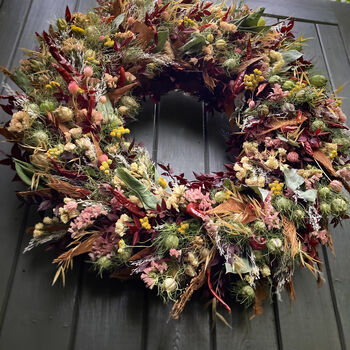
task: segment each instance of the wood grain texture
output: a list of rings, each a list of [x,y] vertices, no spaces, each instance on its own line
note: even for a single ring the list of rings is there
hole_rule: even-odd
[[[44,252],[40,247],[28,253],[20,255],[14,273],[14,278],[1,333],[0,344],[0,349],[31,349],[44,350],[48,349],[59,350],[68,348],[73,310],[75,299],[75,280],[77,271],[68,274],[68,278],[66,282],[66,287],[62,286],[60,281],[53,287],[49,286],[55,273],[55,266],[50,263],[58,252]],[[32,208],[27,225],[32,226],[41,219],[35,213],[35,208]],[[20,246],[21,253],[26,246],[30,237],[27,233]]]
[[[342,226],[338,226],[336,229],[330,230],[333,236],[336,258],[329,254],[329,262],[333,279],[334,291],[344,336],[344,341],[346,346],[350,346],[350,336],[349,332],[350,326],[350,319],[348,310],[350,309],[350,296],[349,292],[350,288],[349,263],[350,238],[349,234],[350,226],[349,222],[345,221]],[[350,96],[350,88],[349,84],[350,78],[350,67],[343,43],[339,35],[338,29],[324,25],[319,25],[318,30],[320,37],[330,75],[332,85],[334,89],[343,84],[347,84],[340,93],[341,96],[345,96],[342,107],[345,114],[350,115],[350,102],[348,97]]]

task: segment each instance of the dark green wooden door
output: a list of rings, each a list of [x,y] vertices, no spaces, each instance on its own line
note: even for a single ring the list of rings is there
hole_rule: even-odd
[[[197,297],[188,304],[180,320],[167,323],[170,306],[164,306],[159,299],[136,283],[122,283],[108,279],[100,280],[78,263],[63,289],[60,285],[49,287],[55,269],[49,262],[53,256],[51,252],[35,251],[23,256],[22,251],[29,239],[23,230],[34,221],[35,212],[27,208],[20,208],[14,191],[19,185],[10,181],[14,174],[9,169],[1,168],[0,253],[0,328],[0,349],[53,350],[134,350],[174,350],[282,349],[334,350],[350,348],[350,257],[350,240],[349,223],[332,232],[337,258],[323,250],[325,285],[319,290],[308,271],[298,271],[295,276],[297,302],[291,305],[286,295],[281,295],[283,302],[273,304],[265,303],[264,314],[249,322],[250,313],[235,305],[231,315],[225,315],[233,329],[227,328],[220,320],[213,328],[210,312]],[[225,153],[225,138],[230,130],[225,116],[217,114],[214,118],[203,113],[203,106],[192,98],[176,91],[163,98],[157,109],[150,103],[146,103],[139,122],[132,127],[138,139],[143,141],[155,160],[172,164],[175,170],[191,176],[191,171],[218,171],[227,160]],[[252,7],[265,6],[269,23],[290,16],[297,17],[295,32],[315,39],[306,46],[306,55],[316,62],[316,71],[327,73],[333,88],[350,81],[349,49],[350,27],[346,20],[350,15],[350,5],[329,2],[324,0],[266,0],[247,2]],[[90,0],[1,0],[0,5],[0,64],[10,67],[16,65],[21,57],[19,48],[33,46],[32,34],[47,27],[49,19],[62,13],[67,3],[72,10],[82,11],[95,4]],[[344,111],[350,115],[350,100],[344,99]],[[350,86],[346,85],[342,92],[343,96],[350,97]],[[7,151],[7,146],[1,145],[2,150]]]

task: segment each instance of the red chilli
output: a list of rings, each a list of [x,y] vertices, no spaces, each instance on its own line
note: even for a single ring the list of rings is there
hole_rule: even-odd
[[[223,300],[214,290],[211,283],[211,271],[209,268],[207,271],[207,280],[208,286],[210,291],[217,300],[227,309],[229,313],[231,313],[231,309],[230,308]]]
[[[203,220],[205,219],[205,214],[201,211],[198,208],[198,203],[189,203],[186,208],[187,213],[191,216]]]

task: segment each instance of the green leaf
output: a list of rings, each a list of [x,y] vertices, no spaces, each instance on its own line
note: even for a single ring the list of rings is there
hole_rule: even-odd
[[[252,268],[251,264],[250,263],[247,258],[240,258],[240,259],[239,263],[236,264],[237,266],[239,265],[239,268],[236,268],[234,264],[230,264],[226,262],[225,265],[226,273],[233,273],[238,274],[236,273],[243,274],[251,272]]]
[[[159,201],[156,196],[151,193],[146,187],[143,183],[130,174],[128,170],[124,168],[118,168],[116,171],[118,177],[128,186],[129,190],[135,194],[142,202],[146,209],[155,209]]]
[[[112,24],[112,28],[116,30],[117,30],[124,20],[125,16],[125,15],[126,14],[122,13],[116,17],[113,21]]]
[[[24,162],[19,160],[15,158],[13,158],[13,160],[15,163],[15,168],[18,175],[23,182],[29,186],[33,185],[32,184],[32,179],[34,172],[34,170],[29,163]]]
[[[17,70],[13,76],[11,78],[16,84],[19,87],[26,93],[29,94],[32,92],[33,88],[26,74],[19,70]]]
[[[243,27],[239,27],[239,30],[243,32],[261,33],[260,32],[264,33],[270,30],[271,26],[269,26],[263,25],[265,26],[261,26]]]
[[[277,137],[281,140],[287,143],[296,147],[299,147],[299,143],[295,141],[292,141],[279,134],[277,134]]]
[[[180,46],[180,50],[181,50],[188,54],[193,53],[202,49],[202,46],[205,44],[206,40],[204,36],[200,34],[196,34],[184,45],[181,48]]]
[[[295,193],[306,201],[308,201],[314,203],[316,201],[317,195],[317,190],[314,189],[310,189],[305,191],[297,190]]]
[[[303,54],[303,53],[296,50],[290,50],[282,53],[283,58],[285,65],[287,65],[291,63],[300,58]]]
[[[157,46],[154,51],[157,53],[161,51],[162,51],[166,41],[168,40],[169,36],[169,31],[167,28],[166,30],[158,31],[158,42]]]
[[[263,14],[265,10],[265,8],[260,8],[258,11],[254,12],[247,17],[242,23],[241,26],[244,27],[256,27],[258,23],[259,20]]]
[[[106,101],[104,104],[100,102],[97,103],[97,111],[101,113],[105,122],[108,122],[114,119],[115,116],[114,109],[110,100],[107,95],[106,97]]]
[[[285,169],[284,172],[285,182],[287,187],[288,187],[295,192],[305,181],[304,182],[304,178],[297,174],[297,170],[293,168],[289,168],[291,169]]]
[[[269,191],[263,188],[256,186],[249,186],[260,198],[260,200],[261,198],[264,202],[266,198],[269,192]]]

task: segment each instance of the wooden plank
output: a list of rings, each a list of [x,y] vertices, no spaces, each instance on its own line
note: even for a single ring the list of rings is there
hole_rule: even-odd
[[[350,281],[348,268],[349,264],[349,259],[350,239],[349,235],[350,225],[347,219],[342,225],[330,231],[333,235],[336,258],[329,254],[329,265],[330,265],[336,304],[339,312],[339,316],[344,337],[344,341],[347,346],[350,346],[350,335],[348,331],[350,326],[350,317],[348,311],[350,307],[349,293]],[[349,84],[350,78],[350,68],[345,49],[337,28],[324,25],[319,25],[317,27],[330,76],[332,85],[334,89],[343,84],[347,84],[339,95],[347,97],[343,101],[342,107],[346,115],[350,116],[350,88]]]
[[[272,0],[266,0],[262,1],[258,0],[247,0],[246,2],[251,8],[262,7],[266,8],[266,13],[274,15],[280,17],[293,17],[307,21],[323,22],[336,24],[337,22],[336,18],[332,10],[331,3],[329,0],[310,0],[306,1],[302,0],[293,0],[292,2],[288,0],[282,0],[278,1]]]
[[[24,215],[26,211],[26,207],[19,208],[20,204],[14,192],[20,188],[19,182],[10,182],[15,173],[8,167],[1,167],[1,172],[2,180],[0,183],[0,190],[1,196],[0,203],[3,209],[0,213],[0,234],[1,240],[7,243],[0,245],[0,262],[1,266],[0,273],[0,301],[1,305],[0,324],[1,325],[6,307],[9,290],[9,286],[13,277],[13,272],[16,266],[16,261],[20,246],[25,218]],[[0,56],[0,65],[10,66],[12,61],[16,46],[20,38],[20,34],[24,25],[26,16],[32,2],[28,2],[5,0],[2,4],[0,11],[0,43],[1,47]],[[0,148],[2,152],[9,153],[10,149],[10,145],[2,142]],[[10,118],[0,109],[0,120],[4,121]],[[4,76],[0,73],[0,83],[3,84]],[[12,29],[17,27],[17,31]]]
[[[337,323],[332,303],[332,299],[329,287],[330,279],[325,271],[324,274],[326,282],[323,288],[318,289],[316,281],[308,270],[304,269],[295,271],[294,280],[297,298],[296,302],[291,307],[288,301],[288,296],[283,292],[283,302],[278,304],[283,347],[287,349],[293,348],[297,348],[341,349],[339,338]],[[297,22],[294,30],[295,34],[299,34],[303,33],[305,37],[312,37],[316,39],[307,43],[309,44],[305,48],[305,58],[311,57],[316,65],[315,72],[327,73],[321,49],[317,36],[314,24]],[[320,256],[324,257],[321,251]],[[328,26],[330,29],[334,26]],[[327,332],[323,331],[327,328]]]
[[[32,4],[32,0],[29,0],[24,2],[21,0],[4,0],[0,9],[0,40],[1,44],[0,61],[0,65],[10,67],[20,39],[25,26],[28,13]],[[0,78],[0,85],[1,87],[5,77],[1,73]]]
[[[202,103],[196,102],[193,97],[177,92],[173,92],[162,98],[160,106],[158,146],[158,160],[164,163],[170,163],[176,173],[183,172],[189,178],[193,178],[192,171],[204,172],[204,153],[203,130]],[[198,301],[198,295],[194,296],[189,302],[178,320],[173,320],[167,323],[171,305],[165,306],[153,291],[148,303],[147,324],[147,348],[162,350],[179,349],[204,350],[210,348],[209,313],[203,309],[203,301]]]
[[[336,17],[339,28],[341,33],[341,37],[344,45],[347,52],[348,60],[350,57],[350,23],[349,19],[350,13],[350,8],[349,4],[346,3],[332,2],[332,8]]]
[[[19,256],[18,260],[12,266],[13,275],[8,278],[1,278],[1,288],[6,285],[7,295],[3,303],[3,310],[6,314],[3,319],[0,347],[5,348],[25,348],[28,343],[40,348],[61,348],[68,345],[69,339],[69,327],[71,319],[71,310],[74,303],[74,293],[75,285],[70,278],[71,285],[64,290],[58,286],[51,289],[50,285],[55,269],[49,262],[53,256],[39,251]],[[65,4],[55,1],[46,1],[45,7],[40,0],[35,0],[30,7],[28,18],[19,17],[18,21],[24,25],[23,32],[18,44],[13,42],[15,57],[14,64],[18,63],[19,55],[16,47],[33,47],[33,32],[47,27],[47,19],[54,13],[64,13]],[[7,214],[10,220],[18,220],[18,213],[14,205],[19,203],[8,198],[16,198],[13,192],[6,195],[7,191],[13,191],[14,187],[9,183],[12,175],[4,171],[2,185],[4,187],[2,204],[11,212]],[[11,229],[7,226],[9,220],[4,219],[0,223],[6,226],[1,229],[1,233],[8,236],[12,231],[14,238],[18,225],[14,224]],[[3,248],[11,249],[11,238],[5,237],[6,243]],[[28,236],[17,246],[22,250],[28,242]],[[59,338],[53,346],[50,342],[55,335]],[[19,16],[23,16],[19,8],[15,8]],[[4,269],[1,273],[6,273],[6,262],[3,263]],[[10,253],[1,254],[1,258],[6,258],[6,254],[10,255]],[[2,37],[2,42],[7,43],[6,38]],[[75,0],[71,0],[71,4],[75,5]],[[7,35],[11,36],[10,30]],[[7,24],[12,28],[12,24]]]
[[[183,173],[188,179],[193,178],[193,171],[204,172],[204,159],[203,152],[204,146],[202,130],[203,128],[202,109],[202,105],[189,95],[185,95],[179,92],[172,92],[162,98],[160,106],[159,141],[158,148],[158,162],[166,164],[170,163],[176,174]]]
[[[67,349],[69,344],[72,313],[75,301],[75,280],[76,274],[69,273],[65,288],[60,282],[51,288],[51,284],[55,271],[55,266],[50,263],[58,252],[46,252],[40,247],[30,252],[20,256],[17,263],[12,287],[1,332],[0,349],[24,349],[31,348],[41,350],[47,349],[58,350]],[[32,207],[28,227],[40,220]],[[30,237],[26,234],[21,246],[21,253],[26,246]]]

